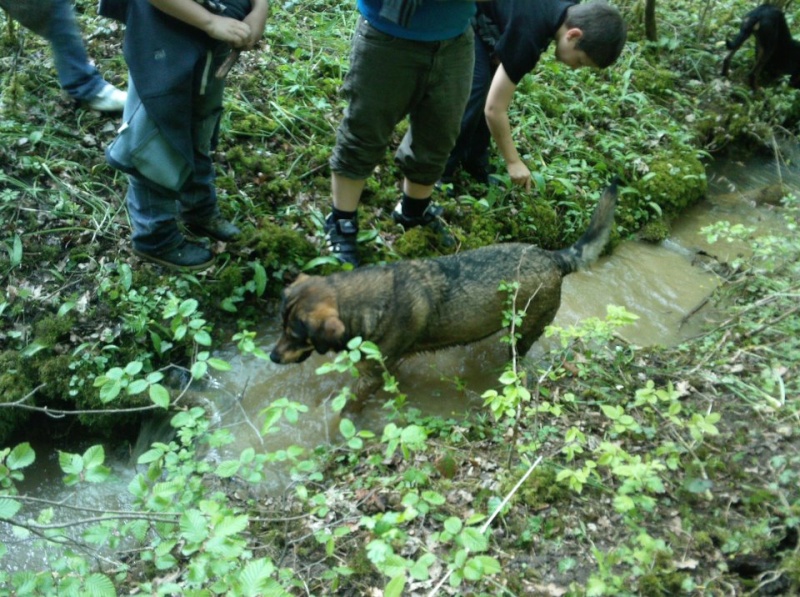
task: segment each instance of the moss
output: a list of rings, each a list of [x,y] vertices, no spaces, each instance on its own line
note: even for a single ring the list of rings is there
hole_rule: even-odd
[[[640,231],[639,237],[646,242],[658,243],[669,237],[670,231],[670,225],[662,218],[650,221],[644,225]]]
[[[648,163],[649,173],[634,184],[640,194],[642,204],[653,202],[659,206],[663,214],[667,216],[678,213],[705,197],[707,190],[707,182],[704,166],[697,156],[687,150],[664,155],[656,156]],[[642,224],[651,218],[646,216],[637,218]]]
[[[515,496],[516,501],[524,504],[535,511],[544,506],[550,506],[563,500],[569,496],[570,492],[566,487],[556,481],[557,472],[552,466],[542,465],[535,469],[518,490]],[[505,495],[515,486],[523,473],[506,479],[503,484],[501,493]]]
[[[674,71],[664,68],[654,67],[652,69],[648,63],[642,63],[642,68],[637,68],[631,78],[631,85],[637,91],[658,96],[663,96],[667,93],[671,93],[676,87],[676,83],[680,74]]]
[[[70,368],[71,358],[69,355],[59,355],[54,357],[41,359],[39,366],[37,368],[40,382],[45,384],[41,391],[43,396],[50,399],[62,401],[69,396],[70,388],[69,383],[73,373]]]
[[[682,590],[684,581],[691,577],[685,574],[673,571],[666,572],[655,570],[644,575],[638,579],[637,588],[637,594],[644,595],[679,595],[685,592]]]
[[[30,381],[21,371],[21,362],[22,358],[17,351],[5,351],[0,354],[0,403],[11,403],[21,400],[31,393],[34,388]],[[29,417],[28,412],[17,408],[1,408],[0,413],[0,446],[8,441],[15,430]]]
[[[74,326],[74,319],[70,317],[49,316],[41,319],[34,324],[34,333],[35,341],[44,346],[51,347],[68,334]]]
[[[282,279],[285,273],[304,264],[318,254],[316,246],[310,242],[302,231],[283,227],[267,219],[263,219],[255,229],[245,230],[238,244],[248,249],[253,259],[258,259],[272,277]],[[274,295],[278,295],[276,289],[271,289],[268,285],[267,292]]]

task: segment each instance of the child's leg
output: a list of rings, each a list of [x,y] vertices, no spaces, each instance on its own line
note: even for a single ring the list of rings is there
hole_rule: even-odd
[[[192,134],[194,142],[194,172],[180,191],[180,210],[182,218],[188,221],[202,221],[219,214],[215,184],[215,168],[211,155],[217,143],[219,124],[221,118],[224,87],[224,80],[217,79],[214,74],[230,52],[225,44],[217,44],[214,50],[209,50],[205,60],[198,65],[198,70],[195,74],[195,87],[193,91],[193,101]]]
[[[482,40],[475,39],[475,64],[473,72],[472,85],[469,98],[462,118],[460,132],[446,166],[443,178],[452,178],[459,166],[465,166],[471,171],[482,165],[484,169],[488,166],[488,151],[490,136],[484,113],[485,104],[494,71],[491,61],[490,50]]]
[[[183,237],[179,231],[176,222],[176,203],[179,197],[178,193],[157,185],[140,176],[129,175],[129,185],[126,199],[132,230],[132,244],[136,250],[151,253],[162,253],[182,243]]]
[[[96,68],[89,61],[78,24],[74,15],[72,3],[68,0],[52,0],[52,12],[48,28],[45,36],[50,43],[59,80],[61,87],[75,100],[87,101],[95,97],[106,84]]]
[[[471,28],[461,36],[440,44],[435,50],[430,71],[427,76],[425,88],[418,92],[415,103],[410,108],[410,127],[396,153],[395,160],[408,180],[419,185],[433,185],[441,176],[459,133],[463,114],[470,92],[474,64],[473,33]]]

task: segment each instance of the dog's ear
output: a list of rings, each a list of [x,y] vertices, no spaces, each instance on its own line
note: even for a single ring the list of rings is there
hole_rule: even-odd
[[[321,354],[326,354],[329,350],[339,351],[343,350],[345,346],[344,336],[345,332],[345,327],[342,321],[336,316],[328,316],[312,338],[312,342],[316,351]]]

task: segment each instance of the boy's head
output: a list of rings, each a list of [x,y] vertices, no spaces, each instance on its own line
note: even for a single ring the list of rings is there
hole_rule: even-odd
[[[556,58],[572,68],[587,66],[606,68],[615,62],[621,53],[626,40],[626,26],[618,10],[603,0],[574,5],[567,9],[566,18],[556,35]]]

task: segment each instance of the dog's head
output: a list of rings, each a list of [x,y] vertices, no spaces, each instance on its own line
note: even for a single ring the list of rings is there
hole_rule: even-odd
[[[331,350],[340,351],[346,347],[345,327],[339,316],[335,290],[322,277],[300,274],[296,280],[284,290],[281,311],[283,328],[281,336],[270,354],[270,358],[274,363],[283,364],[304,362],[315,350],[323,355]]]

